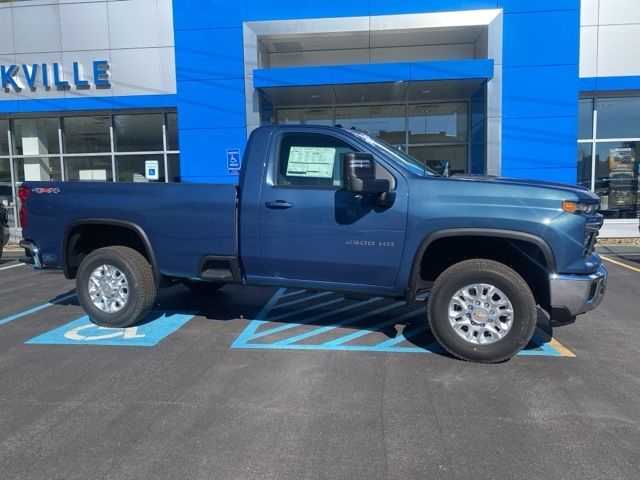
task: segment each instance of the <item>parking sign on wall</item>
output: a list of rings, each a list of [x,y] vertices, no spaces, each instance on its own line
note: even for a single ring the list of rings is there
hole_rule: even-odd
[[[240,149],[235,148],[233,149],[227,149],[226,151],[227,159],[228,175],[239,175],[240,171]]]

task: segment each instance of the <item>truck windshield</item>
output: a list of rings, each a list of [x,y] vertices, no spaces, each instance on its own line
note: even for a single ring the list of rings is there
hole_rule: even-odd
[[[440,176],[438,173],[426,166],[418,160],[390,144],[378,138],[373,137],[368,134],[361,131],[351,131],[351,133],[389,156],[413,173],[423,176]]]

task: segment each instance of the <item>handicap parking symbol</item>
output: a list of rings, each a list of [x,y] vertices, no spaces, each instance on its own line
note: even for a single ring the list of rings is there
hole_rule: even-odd
[[[95,345],[118,346],[155,346],[163,339],[177,330],[194,317],[194,313],[162,313],[153,320],[139,325],[126,328],[111,328],[98,326],[92,323],[87,315],[78,319],[27,341],[26,344]]]
[[[228,174],[231,175],[239,175],[240,169],[240,149],[235,148],[235,149],[226,149]]]

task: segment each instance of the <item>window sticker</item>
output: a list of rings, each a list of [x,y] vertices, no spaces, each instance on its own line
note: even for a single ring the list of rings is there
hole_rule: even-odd
[[[286,175],[298,177],[333,178],[336,148],[322,147],[314,147],[292,146],[290,150]]]

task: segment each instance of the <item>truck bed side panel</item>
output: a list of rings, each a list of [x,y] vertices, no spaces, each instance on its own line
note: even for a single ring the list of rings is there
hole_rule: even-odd
[[[60,266],[62,259],[62,242],[69,225],[88,219],[102,219],[129,222],[139,226],[146,234],[151,244],[160,272],[166,275],[191,276],[196,274],[198,264],[204,255],[236,255],[236,189],[232,185],[172,184],[96,183],[65,182],[28,182],[23,185],[31,190],[28,206],[28,227],[23,232],[24,238],[37,241],[45,266]],[[50,193],[38,193],[39,188]]]

